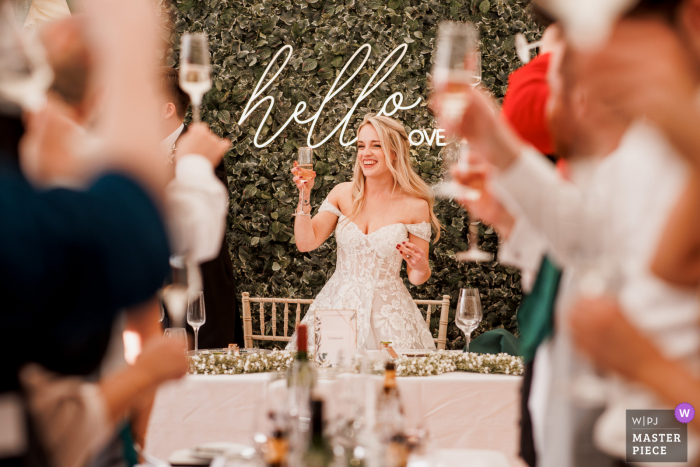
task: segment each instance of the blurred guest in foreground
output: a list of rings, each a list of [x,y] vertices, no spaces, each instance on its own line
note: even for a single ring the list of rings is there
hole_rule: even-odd
[[[190,102],[189,98],[179,86],[178,71],[172,68],[162,67],[160,71],[161,83],[165,101],[161,108],[162,133],[164,137],[161,146],[168,161],[176,163],[175,170],[176,177],[169,190],[170,198],[177,197],[177,204],[171,203],[173,217],[183,224],[179,230],[193,238],[185,243],[196,248],[195,255],[201,262],[202,281],[207,317],[207,321],[200,332],[199,341],[200,348],[226,348],[231,342],[243,347],[243,330],[239,312],[235,280],[232,263],[225,236],[227,211],[229,198],[226,169],[222,158],[207,161],[182,151],[176,151],[179,139],[189,129],[184,126],[185,115]]]
[[[521,143],[520,139],[494,117],[484,96],[476,93],[460,128],[477,152],[499,168],[496,184],[513,198],[533,225],[545,235],[556,260],[566,268],[562,291],[557,304],[558,323],[564,322],[572,302],[586,284],[580,279],[590,272],[616,277],[620,287],[617,293],[633,325],[653,333],[657,344],[678,359],[690,359],[697,355],[700,336],[697,320],[697,300],[694,294],[666,284],[651,273],[650,264],[669,211],[680,196],[680,188],[687,180],[687,167],[659,131],[648,124],[638,122],[625,129],[632,116],[612,109],[602,95],[592,89],[593,81],[581,67],[584,62],[569,49],[562,65],[564,93],[582,117],[568,130],[576,132],[585,131],[590,135],[585,141],[599,162],[572,166],[571,172],[575,185],[568,184],[555,176],[552,169],[541,164],[541,157]],[[590,373],[571,349],[570,335],[564,327],[552,339],[550,357],[552,376],[549,382],[547,427],[542,465],[561,466],[584,462],[586,457],[575,452],[581,445],[577,438],[591,438],[586,426],[592,420],[576,406],[588,402],[568,391],[556,390]],[[659,405],[649,393],[629,385],[614,382],[605,399],[596,401],[607,405],[606,411],[596,423],[594,438],[597,447],[609,455],[609,464],[625,457],[625,408],[653,408]],[[679,35],[667,25],[680,2],[651,2],[644,2],[632,13],[637,19],[623,20],[616,30],[635,30],[637,35],[677,44]],[[614,80],[614,72],[601,73],[600,62],[588,61],[590,74]],[[690,459],[697,453],[691,449]]]

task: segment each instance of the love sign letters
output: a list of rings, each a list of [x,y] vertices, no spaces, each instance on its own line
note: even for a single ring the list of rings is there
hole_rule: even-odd
[[[293,120],[302,125],[311,123],[307,138],[307,145],[312,148],[318,148],[340,131],[339,141],[342,146],[348,146],[354,144],[357,138],[345,142],[345,132],[353,114],[361,102],[365,99],[387,79],[405,56],[407,49],[407,44],[400,45],[387,56],[370,78],[346,115],[328,135],[316,137],[321,140],[314,144],[313,138],[316,125],[326,105],[351,82],[362,69],[369,58],[371,51],[370,44],[365,44],[355,52],[341,70],[315,113],[306,119],[301,116],[308,110],[306,102],[299,102],[292,114],[273,136],[265,141],[259,141],[265,122],[275,108],[275,97],[268,95],[259,99],[285,68],[294,51],[291,45],[285,45],[275,54],[262,75],[245,107],[238,124],[242,125],[257,108],[267,103],[267,110],[258,127],[253,140],[254,145],[259,148],[264,148],[277,138]],[[427,143],[432,146],[433,142],[440,147],[445,145],[444,130],[413,130],[408,137],[412,146]],[[420,104],[422,98],[418,97],[414,103],[404,106],[404,96],[397,91],[385,100],[378,115],[391,116],[400,110],[409,110]],[[364,57],[353,73],[339,85],[348,68],[363,51]],[[284,62],[274,75],[266,81],[269,72],[273,65],[282,54],[287,54]]]

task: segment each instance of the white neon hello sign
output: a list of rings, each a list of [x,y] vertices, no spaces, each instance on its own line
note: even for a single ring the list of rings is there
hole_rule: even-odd
[[[275,104],[275,98],[269,95],[262,98],[251,107],[252,103],[270,86],[284,69],[291,58],[293,51],[292,45],[285,45],[274,56],[263,73],[238,122],[239,126],[264,102],[269,101],[269,106],[256,131],[253,142],[257,148],[264,148],[277,138],[291,122],[295,121],[300,124],[312,123],[307,138],[307,145],[312,148],[316,148],[326,143],[340,129],[339,141],[342,146],[349,146],[356,142],[357,138],[347,142],[344,141],[344,135],[351,117],[358,105],[386,80],[398,65],[407,51],[407,44],[400,45],[389,54],[370,78],[351,108],[346,115],[334,129],[320,142],[312,145],[312,136],[319,118],[326,104],[349,84],[365,65],[371,53],[371,48],[369,44],[365,44],[355,52],[339,73],[322,102],[317,112],[307,119],[300,119],[300,115],[306,111],[307,105],[304,101],[298,103],[292,114],[273,136],[263,143],[259,143],[258,139],[267,119],[270,115]],[[404,98],[400,92],[396,92],[387,98],[377,115],[391,116],[400,110],[409,110],[417,106],[421,101],[421,96],[412,104],[406,107],[402,106]],[[355,71],[340,87],[336,87],[350,65],[362,50],[366,51],[365,57]],[[279,56],[285,51],[289,52],[283,64],[267,83],[261,88],[262,83]],[[370,88],[374,80],[390,59],[400,52],[399,56],[379,81]],[[439,133],[443,130],[433,130],[432,138],[428,139],[427,132],[423,131],[426,140],[435,140],[437,145],[444,146],[439,140],[445,137]],[[387,108],[391,102],[395,108],[389,112]],[[421,137],[420,145],[425,138]],[[420,130],[413,130],[412,134]]]

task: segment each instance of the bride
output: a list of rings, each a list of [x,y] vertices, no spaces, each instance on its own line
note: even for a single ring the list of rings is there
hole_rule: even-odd
[[[301,322],[313,328],[314,310],[342,309],[357,310],[357,349],[378,350],[382,341],[390,341],[395,349],[435,349],[435,345],[426,323],[400,277],[402,261],[406,261],[409,281],[416,285],[424,284],[432,274],[427,257],[432,225],[439,239],[440,225],[433,211],[434,197],[430,188],[412,169],[409,154],[409,141],[403,125],[390,117],[367,114],[358,129],[357,152],[353,181],[336,185],[321,205],[316,216],[311,219],[310,194],[315,180],[303,180],[297,167],[292,169],[294,182],[303,194],[295,221],[295,240],[300,252],[315,250],[335,231],[338,253],[335,272],[316,298]],[[294,336],[286,349],[295,350],[297,341]],[[309,348],[313,350],[313,334],[309,332]]]

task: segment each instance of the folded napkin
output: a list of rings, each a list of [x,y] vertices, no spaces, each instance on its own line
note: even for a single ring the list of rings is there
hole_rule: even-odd
[[[520,356],[520,340],[508,331],[504,329],[495,329],[486,332],[480,335],[471,342],[469,347],[469,351],[475,353],[491,354],[506,353],[515,356]]]

